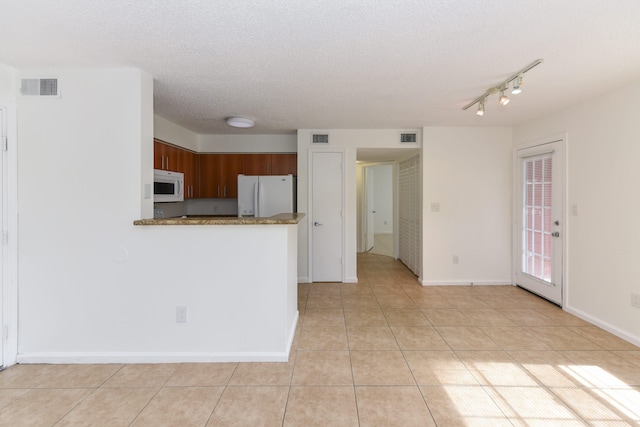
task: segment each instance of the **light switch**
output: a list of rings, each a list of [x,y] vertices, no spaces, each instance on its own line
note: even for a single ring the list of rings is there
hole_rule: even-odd
[[[438,202],[431,202],[431,211],[434,212],[439,212],[440,210],[440,203]]]

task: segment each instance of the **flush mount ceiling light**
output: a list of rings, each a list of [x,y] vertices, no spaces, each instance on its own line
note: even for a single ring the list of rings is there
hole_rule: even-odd
[[[226,119],[227,124],[230,126],[238,128],[250,128],[254,126],[254,122],[252,119],[244,117],[240,117],[234,116],[235,117],[230,117]]]
[[[500,94],[499,103],[504,106],[509,103],[509,97],[504,93],[508,88],[510,83],[513,82],[513,87],[512,94],[518,94],[522,92],[520,86],[522,83],[523,75],[530,70],[543,62],[543,59],[538,59],[524,68],[497,85],[488,89],[482,94],[466,105],[461,109],[465,110],[478,103],[478,109],[476,114],[480,116],[484,116],[484,105],[488,96],[499,92]]]

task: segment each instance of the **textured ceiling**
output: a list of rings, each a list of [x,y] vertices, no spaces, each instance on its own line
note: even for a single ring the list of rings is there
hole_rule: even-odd
[[[241,0],[231,1],[199,0],[0,0],[0,62],[20,69],[35,67],[138,67],[155,77],[155,113],[199,133],[285,133],[301,128],[409,128],[444,125],[479,126],[512,126],[592,97],[640,78],[640,0],[378,0]],[[499,107],[496,95],[489,98],[483,119],[461,107],[539,57],[545,62],[526,74],[522,92],[506,107]],[[224,118],[235,114],[254,118],[257,126],[248,130],[234,130],[225,125]]]

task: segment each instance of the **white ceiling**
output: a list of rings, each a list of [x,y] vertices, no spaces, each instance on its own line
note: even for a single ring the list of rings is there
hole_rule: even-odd
[[[0,0],[0,62],[21,69],[37,67],[139,67],[155,77],[155,113],[198,133],[291,133],[296,129],[381,128],[416,128],[424,126],[513,126],[640,79],[640,0],[327,0],[243,0],[227,1],[205,0]],[[539,57],[545,61],[525,75],[523,90],[508,106],[499,108],[495,94],[488,100],[485,118],[475,116],[475,107],[463,112],[461,107]],[[248,130],[234,130],[225,125],[224,118],[235,114],[254,118],[257,126]]]

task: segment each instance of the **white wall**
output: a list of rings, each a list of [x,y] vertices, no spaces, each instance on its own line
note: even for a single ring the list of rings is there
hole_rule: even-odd
[[[423,129],[422,173],[423,177],[423,253],[422,274],[423,284],[500,284],[511,283],[512,147],[512,128],[429,127]],[[438,212],[432,210],[432,203],[440,204]],[[453,263],[454,254],[459,260],[458,264]]]
[[[290,250],[296,238],[296,226],[275,226],[249,231],[248,226],[208,227],[134,227],[133,220],[151,216],[152,204],[143,198],[145,185],[153,182],[153,144],[152,77],[133,69],[54,70],[60,79],[61,99],[18,99],[19,201],[19,362],[139,362],[228,360],[238,356],[253,360],[285,360],[296,320],[295,251]],[[188,305],[190,321],[186,324],[175,323],[176,305]],[[243,257],[252,255],[263,264],[246,270]],[[30,75],[49,74],[50,70],[28,70]],[[255,304],[246,306],[247,294],[256,296]],[[251,309],[241,313],[231,300]],[[247,288],[258,284],[260,289]]]
[[[148,281],[148,272],[131,265],[138,257],[139,239],[132,224],[135,219],[152,216],[152,200],[143,198],[145,185],[153,185],[153,141],[152,78],[135,69],[56,69],[54,74],[60,78],[61,99],[18,99],[18,194],[19,228],[20,330],[19,353],[59,350],[80,351],[88,349],[109,351],[132,339],[129,335],[141,332],[135,322],[140,319],[147,323],[147,303],[139,297],[154,292],[153,284]],[[20,70],[31,75],[50,75],[52,70]]]
[[[357,183],[356,161],[358,148],[391,148],[410,151],[420,147],[419,143],[412,144],[408,143],[400,144],[399,137],[401,130],[397,129],[373,130],[350,130],[340,129],[319,131],[306,129],[302,129],[298,131],[297,141],[298,163],[298,211],[309,214],[308,220],[301,224],[299,231],[298,273],[300,282],[309,281],[308,224],[313,221],[312,214],[308,209],[309,199],[308,192],[310,151],[315,150],[338,150],[344,152],[344,167],[345,185],[344,192],[346,203],[344,211],[345,225],[345,259],[343,281],[348,282],[357,282],[357,242],[358,238]],[[312,144],[312,133],[329,133],[329,144]]]
[[[565,234],[568,247],[568,258],[565,262],[567,277],[565,306],[567,310],[640,345],[640,309],[630,306],[630,292],[640,293],[640,223],[637,216],[640,211],[640,192],[637,187],[640,182],[640,127],[637,122],[640,115],[640,81],[605,95],[517,127],[514,132],[515,145],[566,132],[568,137],[567,155],[567,206],[578,205],[578,215],[569,215]]]
[[[193,151],[198,151],[198,136],[197,134],[174,123],[156,114],[154,117],[154,137],[161,140],[187,149]]]
[[[222,153],[226,152],[233,153],[249,152],[256,153],[264,152],[271,153],[276,153],[280,152],[289,153],[295,153],[297,150],[297,139],[295,134],[268,134],[264,135],[242,134],[235,134],[231,135],[198,135],[198,152],[206,153],[207,152]]]

